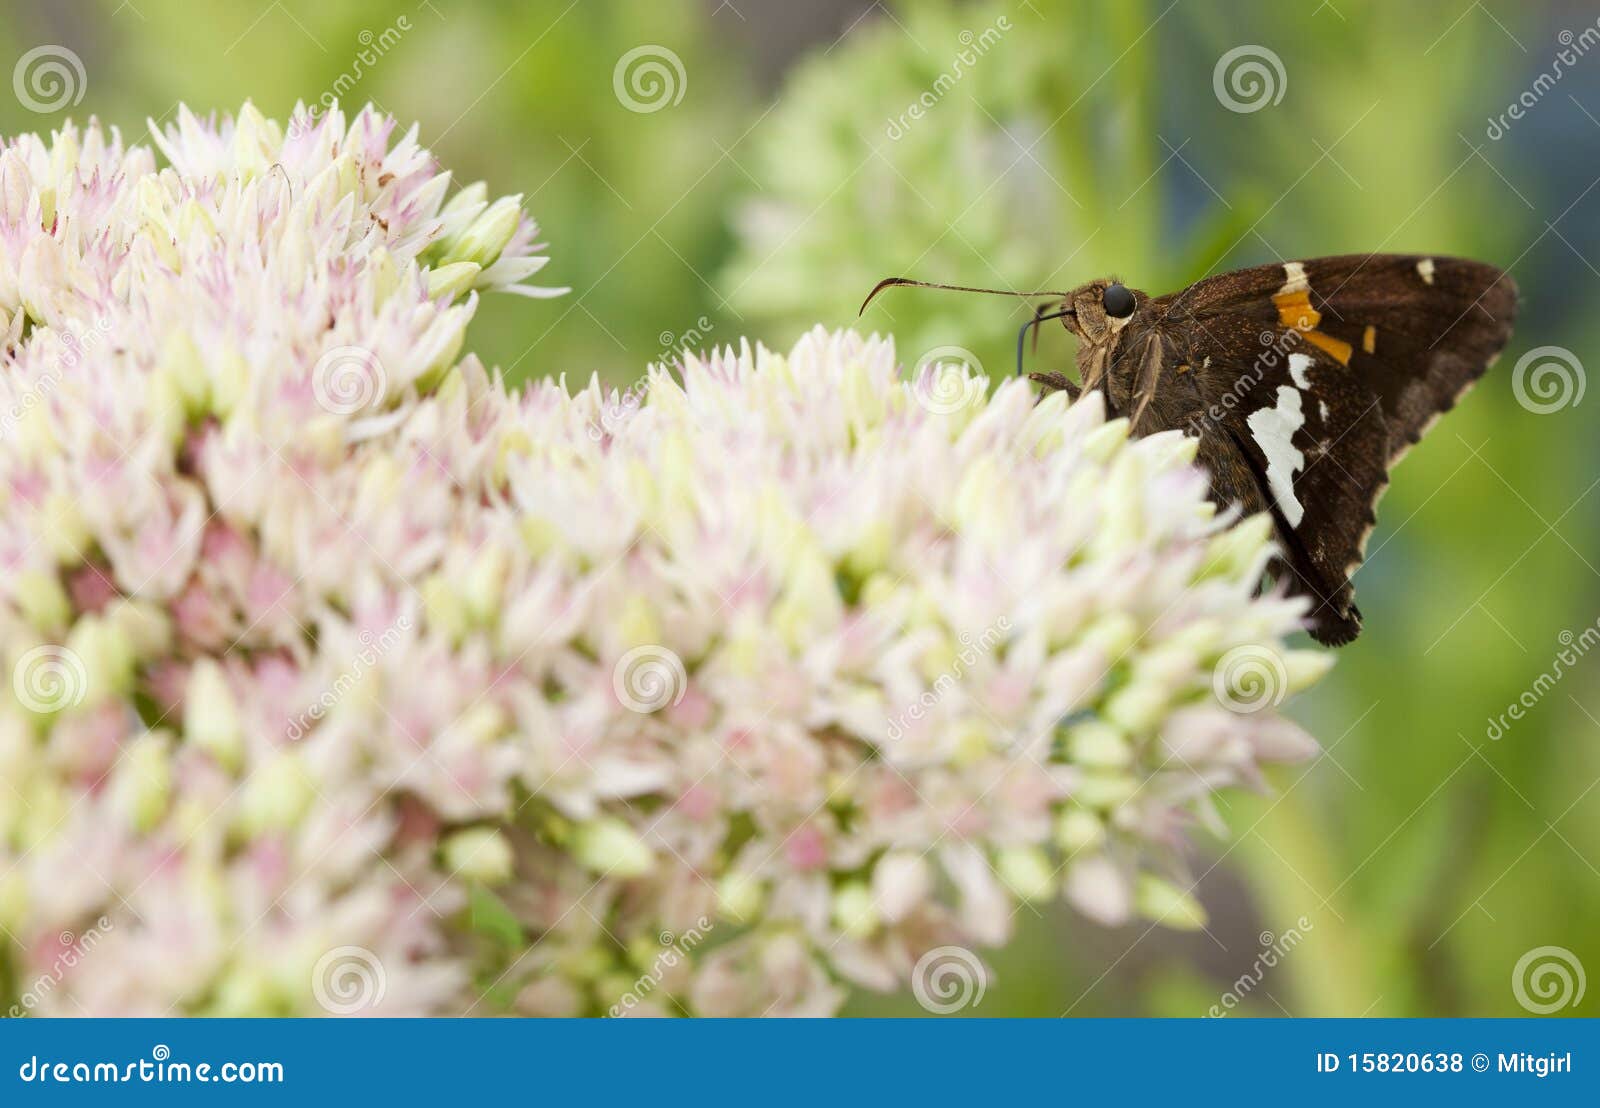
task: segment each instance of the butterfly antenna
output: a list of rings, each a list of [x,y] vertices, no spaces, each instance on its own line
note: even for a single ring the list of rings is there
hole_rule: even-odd
[[[1047,290],[1026,292],[936,283],[897,277],[884,279],[877,284],[862,303],[858,316],[862,314],[879,293],[889,287],[904,286],[934,289],[1019,297],[1050,296],[1065,298],[1067,293],[1054,290]]]

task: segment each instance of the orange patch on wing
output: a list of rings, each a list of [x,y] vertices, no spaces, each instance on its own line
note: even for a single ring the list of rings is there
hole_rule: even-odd
[[[1302,331],[1307,331],[1316,327],[1321,318],[1320,313],[1311,305],[1309,297],[1309,288],[1275,294],[1272,299],[1279,313],[1280,322],[1283,326]]]
[[[1365,353],[1370,354],[1375,352],[1376,326],[1369,325],[1364,330],[1362,342],[1362,348]]]
[[[1309,287],[1295,290],[1280,292],[1271,297],[1278,312],[1281,325],[1299,332],[1309,342],[1323,350],[1344,365],[1348,365],[1353,349],[1350,344],[1326,334],[1316,329],[1322,318],[1320,313],[1310,303]]]
[[[1318,330],[1309,330],[1304,332],[1304,339],[1323,350],[1343,365],[1348,366],[1353,349],[1350,344]]]

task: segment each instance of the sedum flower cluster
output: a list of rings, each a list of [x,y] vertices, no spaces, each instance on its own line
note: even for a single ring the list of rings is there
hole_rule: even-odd
[[[1214,793],[1315,747],[1271,709],[1322,671],[1319,658],[1282,647],[1303,608],[1257,586],[1269,549],[1264,522],[1215,519],[1186,439],[1128,436],[1092,399],[1075,405],[936,367],[902,380],[891,341],[815,330],[786,355],[744,345],[651,370],[628,394],[546,381],[515,391],[460,349],[479,289],[549,294],[521,283],[544,263],[518,200],[452,186],[415,139],[370,110],[272,123],[247,106],[236,119],[180,118],[143,147],[92,124],[6,142],[0,155],[0,625],[0,999],[16,1014],[810,1014],[836,1011],[849,987],[928,990],[930,956],[1004,943],[1021,904],[1064,895],[1092,920],[1197,924],[1180,850]]]

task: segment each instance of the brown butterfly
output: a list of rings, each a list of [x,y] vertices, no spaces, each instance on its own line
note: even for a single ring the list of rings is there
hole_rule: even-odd
[[[1031,380],[1076,396],[1099,389],[1111,414],[1128,417],[1133,435],[1179,428],[1199,439],[1198,459],[1211,473],[1211,498],[1220,506],[1273,514],[1280,551],[1271,571],[1312,602],[1308,630],[1318,642],[1338,646],[1354,640],[1362,626],[1350,578],[1362,561],[1389,470],[1493,363],[1510,338],[1517,302],[1516,285],[1504,271],[1483,263],[1451,257],[1382,254],[1338,256],[1258,266],[1201,280],[1176,293],[1155,298],[1108,277],[1066,292],[1017,293],[890,278],[876,286],[861,310],[884,288],[899,285],[1057,298],[1040,307],[1018,336],[1018,368],[1028,330],[1056,318],[1077,338],[1077,382],[1060,373],[1032,373]]]

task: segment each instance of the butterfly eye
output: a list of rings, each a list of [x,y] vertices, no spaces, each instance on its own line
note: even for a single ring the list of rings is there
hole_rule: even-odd
[[[1133,293],[1120,283],[1114,283],[1105,288],[1102,301],[1104,309],[1110,317],[1122,319],[1131,316],[1135,308],[1135,298]]]

